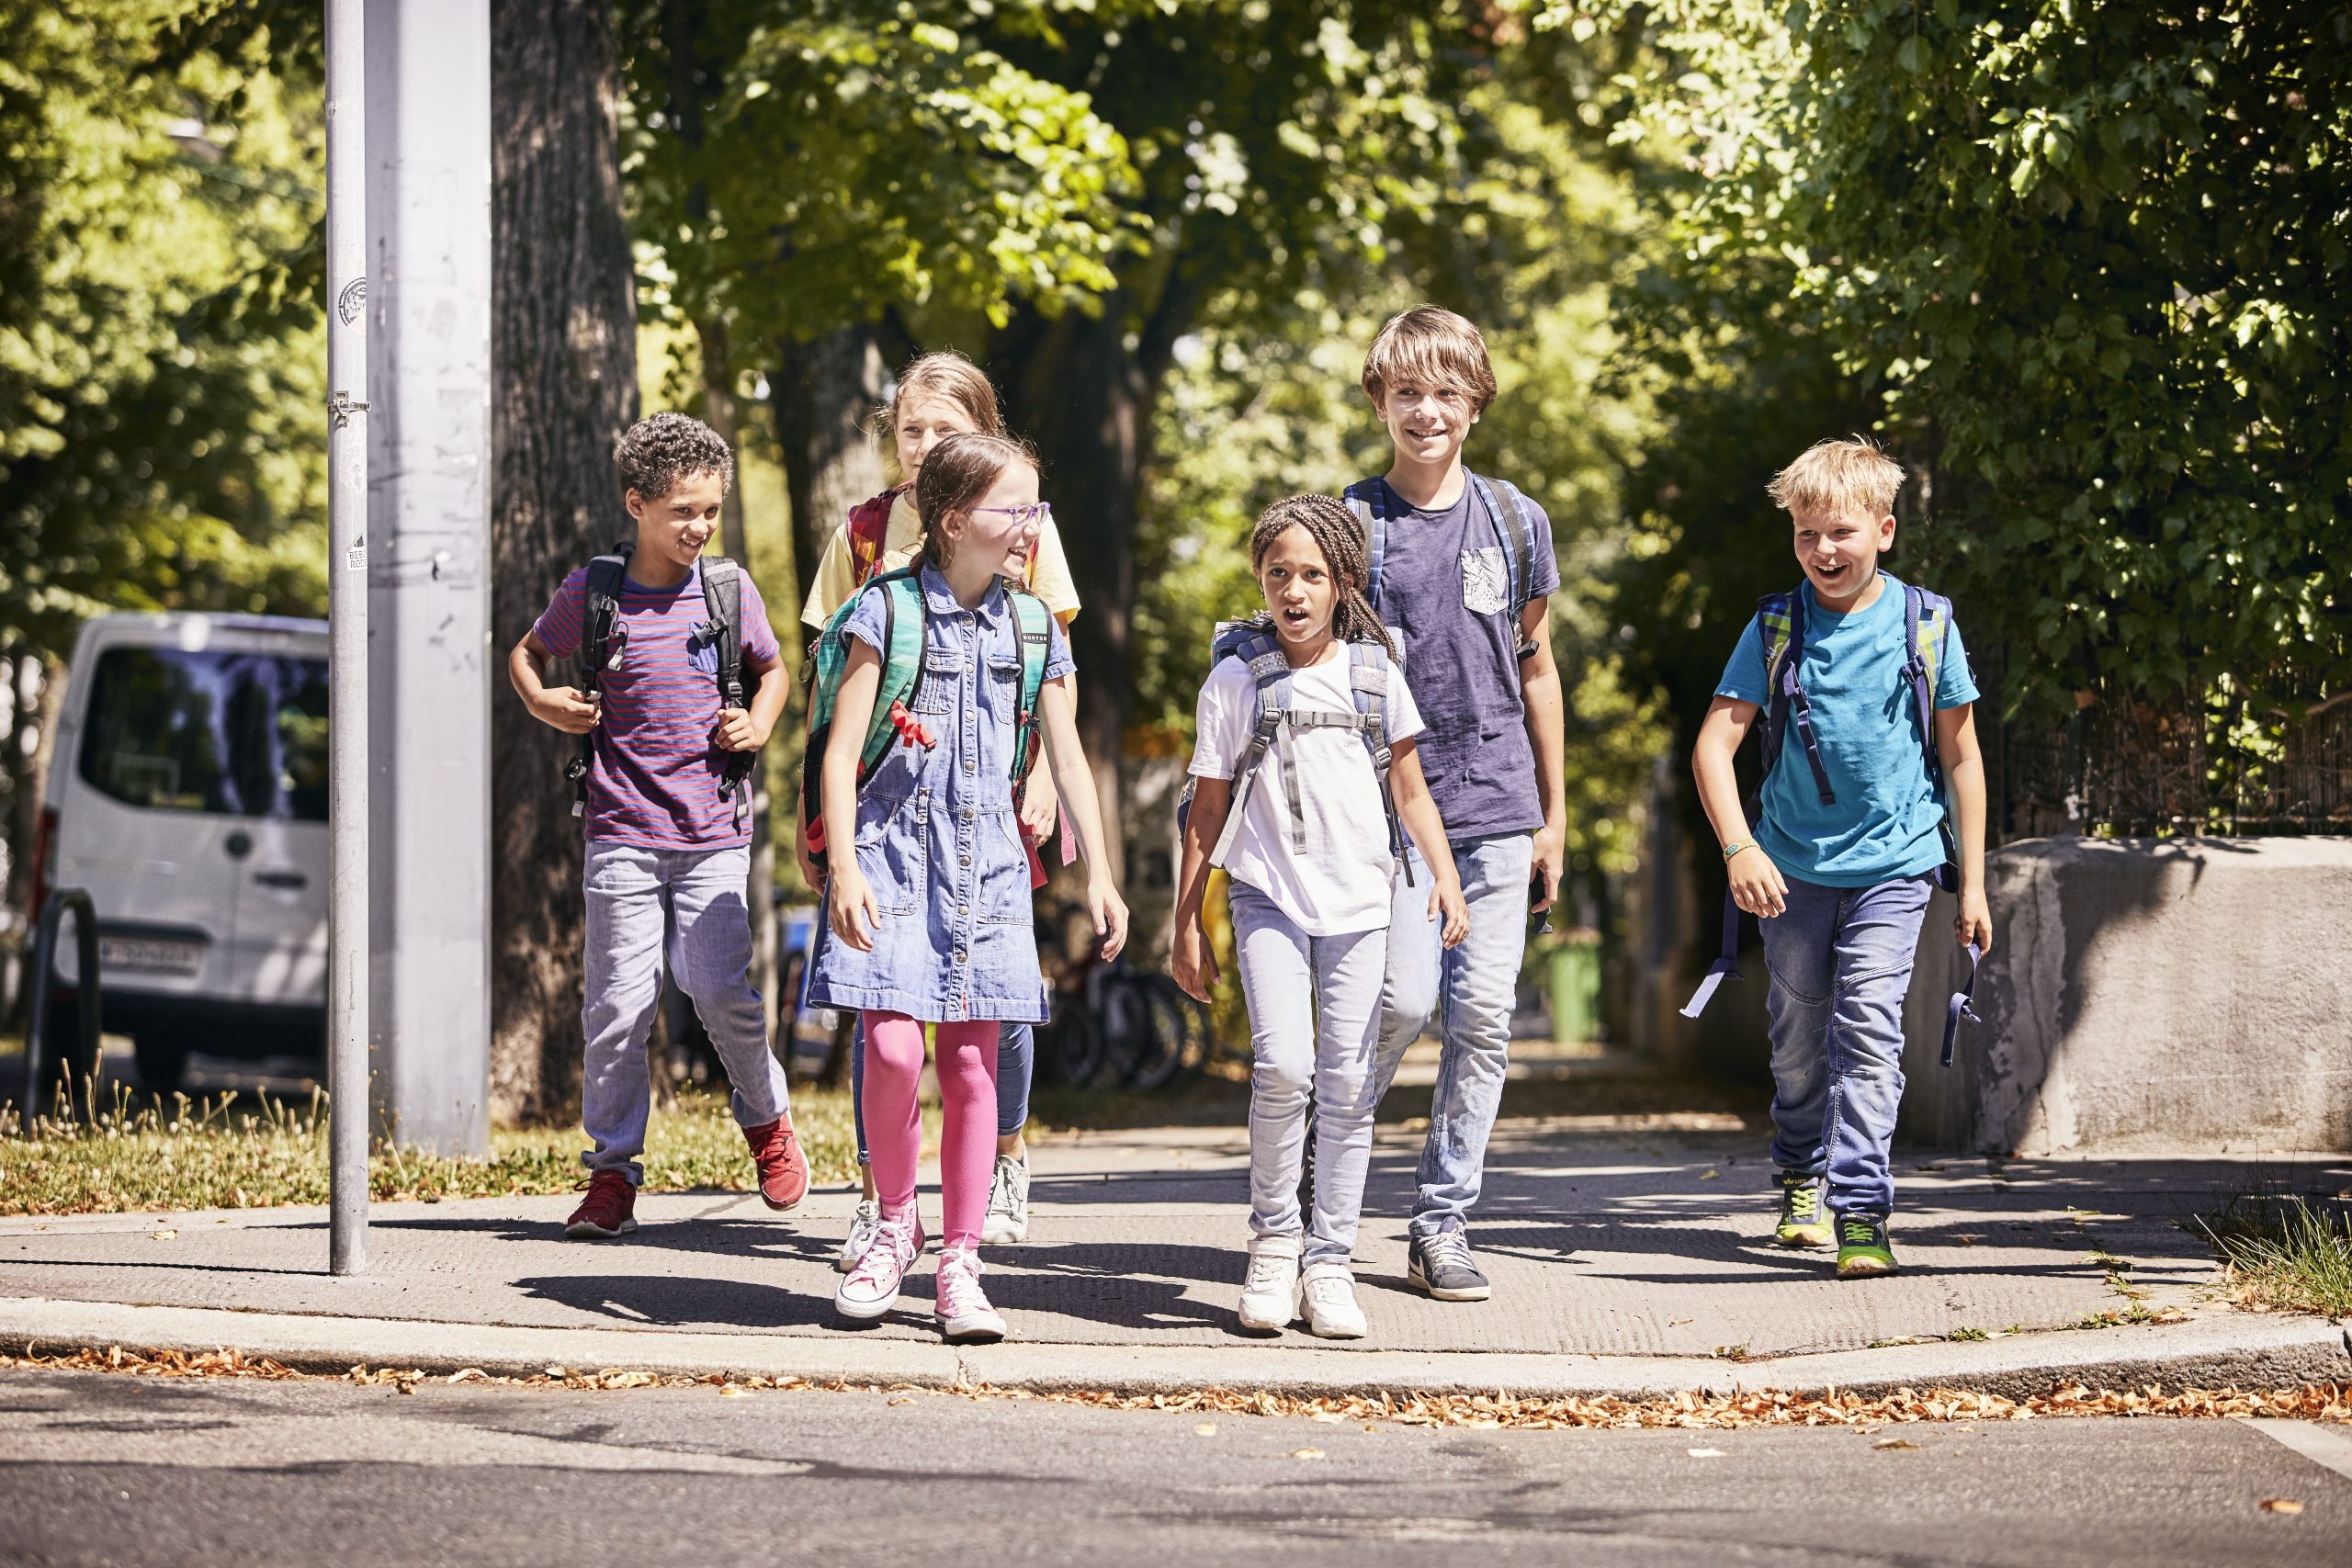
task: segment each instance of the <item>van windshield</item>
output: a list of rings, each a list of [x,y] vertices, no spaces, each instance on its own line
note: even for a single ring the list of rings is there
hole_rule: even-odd
[[[323,822],[327,818],[327,670],[322,660],[229,650],[188,651],[172,648],[119,647],[104,650],[97,662],[77,766],[83,780],[113,798],[137,807]]]

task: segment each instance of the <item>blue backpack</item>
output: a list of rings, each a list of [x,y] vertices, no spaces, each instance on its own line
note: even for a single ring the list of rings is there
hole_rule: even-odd
[[[1360,732],[1374,762],[1386,819],[1391,856],[1402,857],[1404,840],[1392,795],[1389,697],[1393,660],[1377,640],[1360,639],[1348,644],[1352,712],[1300,709],[1293,706],[1293,671],[1267,618],[1248,621],[1219,623],[1212,641],[1211,670],[1228,658],[1240,660],[1253,676],[1259,716],[1233,773],[1231,796],[1222,830],[1209,858],[1212,865],[1223,868],[1237,839],[1248,796],[1279,734],[1285,728],[1344,728]],[[1306,852],[1305,822],[1295,769],[1283,769],[1294,849]],[[1196,781],[1188,774],[1179,796],[1176,818],[1180,837],[1188,820]]]
[[[1758,603],[1757,618],[1765,654],[1767,695],[1758,733],[1762,762],[1757,788],[1747,806],[1750,822],[1761,823],[1764,784],[1781,760],[1792,725],[1799,739],[1822,805],[1833,805],[1836,799],[1821,754],[1809,704],[1800,680],[1805,629],[1802,592],[1766,594]],[[1933,717],[1934,697],[1952,618],[1951,602],[1927,589],[1905,584],[1905,655],[1902,676],[1911,690],[1920,743],[1933,796],[1946,813],[1939,826],[1946,859],[1934,874],[1935,884],[1946,891],[1958,891],[1957,851]],[[1722,952],[1681,1011],[1686,1018],[1699,1018],[1724,978],[1740,978],[1737,959],[1740,912],[1727,889],[1724,899]],[[1958,1018],[1969,1015],[1955,996],[1944,1042],[1944,1065],[1951,1064]]]

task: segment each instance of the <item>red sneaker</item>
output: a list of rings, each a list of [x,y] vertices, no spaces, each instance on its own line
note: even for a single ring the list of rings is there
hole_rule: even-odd
[[[622,1170],[595,1171],[585,1185],[586,1196],[566,1223],[566,1236],[574,1239],[607,1239],[634,1231],[638,1227],[632,1213],[636,1189]]]
[[[805,1195],[808,1185],[808,1170],[786,1115],[768,1123],[743,1130],[758,1171],[760,1192],[767,1207],[778,1212],[793,1209]]]

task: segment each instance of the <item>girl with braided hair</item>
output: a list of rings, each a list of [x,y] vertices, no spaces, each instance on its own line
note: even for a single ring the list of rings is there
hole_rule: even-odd
[[[1173,965],[1179,986],[1204,1001],[1218,977],[1201,916],[1211,862],[1227,869],[1239,973],[1252,1023],[1251,1239],[1238,1315],[1244,1330],[1278,1333],[1304,1310],[1311,1332],[1328,1337],[1363,1337],[1367,1325],[1354,1296],[1351,1260],[1369,1159],[1374,1103],[1372,1082],[1396,864],[1377,757],[1385,739],[1395,813],[1430,869],[1429,914],[1451,946],[1467,931],[1464,903],[1442,822],[1430,796],[1414,748],[1422,725],[1389,640],[1368,603],[1364,541],[1351,513],[1336,499],[1297,495],[1270,506],[1251,533],[1251,558],[1266,608],[1238,637],[1228,632],[1199,698],[1192,803],[1184,825]],[[1311,1214],[1303,1213],[1298,1191],[1311,1102],[1315,1152]],[[1227,845],[1227,816],[1240,814]],[[1279,716],[1267,734],[1268,702]]]

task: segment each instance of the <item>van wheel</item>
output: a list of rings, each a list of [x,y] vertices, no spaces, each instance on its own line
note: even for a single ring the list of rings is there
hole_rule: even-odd
[[[146,1090],[161,1096],[168,1096],[179,1090],[185,1077],[187,1055],[187,1049],[176,1042],[143,1033],[133,1039],[133,1055],[142,1086]]]

